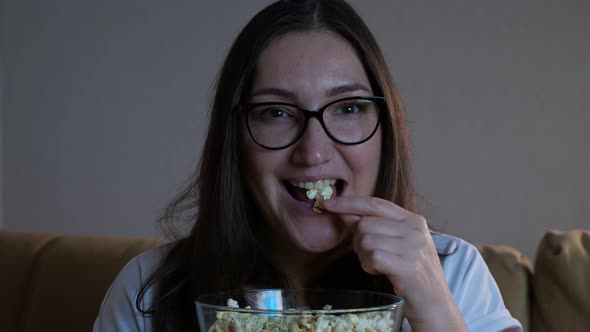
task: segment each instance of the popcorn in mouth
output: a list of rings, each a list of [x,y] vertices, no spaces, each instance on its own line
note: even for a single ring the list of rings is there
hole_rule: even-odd
[[[319,214],[323,212],[324,208],[323,203],[326,200],[331,198],[334,192],[332,186],[336,184],[336,179],[325,179],[311,182],[295,181],[290,181],[291,185],[297,188],[306,189],[306,194],[307,198],[315,201],[312,208],[314,212]]]

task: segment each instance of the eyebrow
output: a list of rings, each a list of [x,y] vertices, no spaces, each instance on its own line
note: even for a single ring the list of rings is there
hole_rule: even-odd
[[[368,93],[371,93],[370,89],[364,85],[359,83],[354,83],[352,84],[347,84],[335,87],[328,91],[327,96],[328,97],[332,97],[348,92],[360,91],[364,91]]]
[[[261,88],[263,89],[259,89],[252,93],[251,97],[253,97],[261,95],[271,95],[278,96],[290,99],[296,99],[295,93],[293,91],[279,88]]]
[[[352,84],[346,84],[335,87],[329,90],[326,94],[327,97],[333,97],[344,93],[358,91],[364,91],[368,93],[372,93],[370,89],[364,85],[359,83],[354,83]],[[282,97],[289,99],[296,99],[296,94],[292,90],[288,90],[280,88],[275,88],[271,87],[269,88],[265,88],[259,89],[252,93],[251,97],[263,95],[270,95]]]

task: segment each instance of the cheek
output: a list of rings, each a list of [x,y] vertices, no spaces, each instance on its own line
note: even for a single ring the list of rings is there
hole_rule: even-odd
[[[250,138],[245,128],[242,128],[240,135],[241,137],[240,145],[241,153],[241,165],[240,169],[242,179],[244,179],[247,189],[250,193],[254,193],[258,190],[255,190],[256,184],[257,175],[260,171],[260,165],[258,165],[258,158],[256,158],[256,148]]]
[[[250,192],[256,195],[264,195],[272,193],[274,189],[272,185],[274,183],[273,179],[277,169],[280,165],[281,157],[280,151],[273,151],[262,148],[255,144],[248,135],[243,142],[243,168],[242,175],[244,179],[246,179],[247,186]]]
[[[256,190],[260,185],[263,176],[266,172],[265,167],[266,164],[263,159],[258,154],[255,147],[248,143],[243,144],[244,148],[243,168],[242,175],[246,182],[250,191],[259,191],[261,190]]]
[[[240,133],[241,139],[242,163],[243,169],[246,171],[241,175],[249,182],[253,181],[252,177],[257,177],[257,174],[262,173],[261,167],[265,165],[261,160],[262,158],[260,157],[261,153],[260,148],[252,140],[248,133],[247,129],[243,126]]]
[[[358,177],[357,182],[367,194],[373,194],[375,189],[380,165],[381,150],[382,146],[381,141],[382,140],[381,131],[378,131],[373,138],[367,142],[358,146],[357,151],[349,156],[351,164],[352,171],[355,177]]]
[[[369,167],[372,167],[373,171],[373,177],[376,179],[378,175],[381,164],[382,142],[382,132],[380,128],[375,135],[375,136],[371,141],[371,147],[368,153],[370,154],[367,158],[369,161]]]

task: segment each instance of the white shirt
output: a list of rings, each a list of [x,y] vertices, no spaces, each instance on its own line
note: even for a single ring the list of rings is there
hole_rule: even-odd
[[[505,307],[498,287],[483,259],[475,247],[462,239],[442,234],[434,233],[433,237],[450,290],[470,332],[497,332],[512,327],[516,327],[522,332],[521,323],[514,319]],[[116,278],[106,294],[94,325],[93,332],[152,332],[151,318],[138,311],[135,304],[141,286],[157,268],[162,260],[170,249],[171,243],[147,251],[130,260]],[[153,295],[152,286],[143,297],[142,308],[149,308]],[[412,331],[405,319],[401,331]]]

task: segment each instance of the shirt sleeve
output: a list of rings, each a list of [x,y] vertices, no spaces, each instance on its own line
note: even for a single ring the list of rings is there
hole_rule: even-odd
[[[497,332],[516,327],[518,331],[522,331],[522,326],[510,313],[505,306],[499,289],[484,260],[474,246],[460,239],[455,239],[458,243],[457,250],[452,254],[441,258],[444,272],[450,289],[469,331],[476,332]]]
[[[140,312],[136,306],[136,301],[141,287],[157,267],[164,253],[164,247],[158,247],[147,251],[137,256],[127,263],[115,279],[106,294],[101,306],[93,327],[93,332],[147,332],[151,331],[151,317]],[[152,290],[150,287],[144,295],[140,304],[142,309],[148,309],[151,304],[152,298]]]

